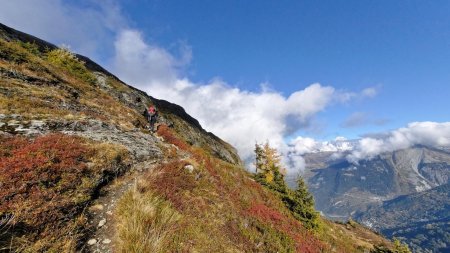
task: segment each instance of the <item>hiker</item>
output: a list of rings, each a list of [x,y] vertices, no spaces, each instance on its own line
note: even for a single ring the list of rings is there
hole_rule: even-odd
[[[150,125],[150,129],[153,133],[155,131],[154,127],[157,120],[158,114],[158,112],[155,107],[151,105],[148,109],[144,112],[147,119]]]

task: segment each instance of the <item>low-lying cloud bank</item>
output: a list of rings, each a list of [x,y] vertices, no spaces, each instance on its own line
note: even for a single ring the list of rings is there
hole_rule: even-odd
[[[424,145],[434,147],[450,147],[450,122],[436,123],[438,122],[414,122],[405,127],[390,132],[381,137],[367,137],[359,140],[356,146],[346,158],[351,162],[356,162],[363,159],[370,159],[382,153],[408,148],[417,145]]]
[[[193,82],[179,74],[184,65],[189,62],[191,55],[189,48],[184,47],[180,48],[180,57],[177,58],[162,48],[146,43],[139,32],[135,30],[123,30],[117,37],[115,44],[114,72],[124,80],[130,84],[145,91],[150,95],[182,105],[190,115],[198,119],[204,128],[213,132],[236,147],[244,160],[252,159],[255,142],[263,143],[267,140],[285,155],[284,162],[295,167],[300,165],[296,157],[288,157],[289,147],[285,141],[285,137],[309,125],[312,117],[332,104],[343,103],[357,98],[372,97],[376,95],[376,89],[371,87],[365,89],[358,93],[340,91],[330,86],[324,86],[318,83],[312,84],[287,96],[281,94],[275,91],[265,89],[263,84],[260,92],[250,92],[233,86],[218,78],[203,84]]]
[[[348,141],[342,138],[337,138],[336,140],[327,142],[320,142],[310,138],[298,137],[289,144],[291,157],[300,157],[305,154],[319,152],[336,152],[335,158],[344,156],[349,162],[356,163],[361,160],[367,159],[371,159],[380,154],[408,148],[418,145],[422,145],[434,147],[450,147],[450,122],[445,122],[441,123],[435,122],[414,122],[407,125],[407,127],[397,129],[389,132],[378,134],[372,137],[366,137],[358,140]],[[303,162],[301,158],[296,158],[299,168]]]

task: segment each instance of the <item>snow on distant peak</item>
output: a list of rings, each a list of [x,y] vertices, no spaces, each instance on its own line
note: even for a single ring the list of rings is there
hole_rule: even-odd
[[[291,153],[294,153],[298,155],[301,155],[309,153],[330,152],[342,152],[349,151],[353,150],[355,141],[349,140],[343,137],[338,137],[333,141],[316,141],[315,139],[307,137],[303,137],[299,136],[293,140],[290,144],[290,149]]]

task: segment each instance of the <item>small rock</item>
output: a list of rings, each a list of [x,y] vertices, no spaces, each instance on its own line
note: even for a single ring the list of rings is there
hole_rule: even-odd
[[[184,169],[188,170],[191,174],[194,170],[194,166],[189,164],[189,165],[184,166]]]
[[[101,242],[104,244],[110,244],[111,242],[111,240],[109,239],[105,239]]]
[[[112,211],[107,211],[106,214],[108,215],[112,215],[113,214]]]
[[[97,243],[97,240],[95,239],[91,239],[86,243],[89,245],[93,245]]]
[[[102,221],[101,219],[98,225],[98,227],[101,227],[105,225],[106,223],[106,219],[102,219]]]
[[[94,210],[103,210],[104,208],[105,207],[101,204],[96,204],[98,205],[93,205],[91,208]]]

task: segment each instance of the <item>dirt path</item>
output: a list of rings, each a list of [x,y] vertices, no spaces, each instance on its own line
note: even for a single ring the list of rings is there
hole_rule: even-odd
[[[91,236],[86,243],[85,249],[89,252],[102,253],[112,253],[114,248],[114,244],[116,240],[115,235],[115,210],[117,203],[123,194],[134,186],[139,177],[143,175],[145,171],[150,170],[154,168],[163,162],[163,160],[149,160],[135,165],[129,174],[117,179],[112,183],[101,190],[100,197],[94,201],[87,211],[89,219],[90,217],[90,222],[95,229],[94,233]]]

